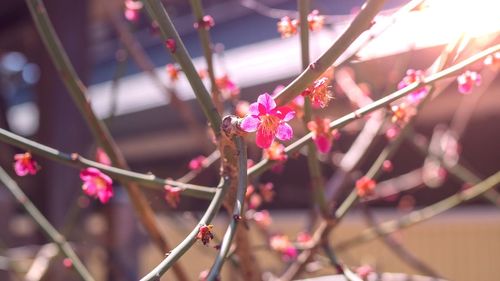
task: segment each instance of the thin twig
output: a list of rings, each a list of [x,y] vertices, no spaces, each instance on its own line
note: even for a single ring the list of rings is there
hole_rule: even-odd
[[[175,262],[193,246],[197,239],[197,235],[201,226],[208,225],[214,218],[221,206],[225,195],[229,186],[229,179],[221,180],[221,181],[211,202],[203,216],[196,227],[189,233],[183,241],[170,252],[167,254],[166,258],[151,271],[139,280],[144,281],[148,281],[159,280],[162,275],[171,267],[175,264]]]
[[[98,119],[91,107],[86,95],[87,90],[74,69],[65,50],[62,45],[47,14],[45,6],[41,0],[26,0],[29,9],[38,31],[52,60],[72,98],[88,125],[97,143],[102,147],[109,157],[114,165],[120,168],[129,169],[126,159],[122,154],[104,123]],[[163,236],[157,224],[154,212],[137,184],[133,182],[123,182],[129,197],[139,219],[149,236],[158,247],[160,251],[167,252],[170,248],[167,241]],[[175,273],[179,280],[183,281],[187,280],[186,274],[178,264],[174,269]]]
[[[243,214],[245,197],[247,188],[247,175],[246,171],[247,167],[247,154],[245,141],[240,137],[236,137],[236,143],[238,155],[238,186],[236,198],[236,203],[234,207],[230,223],[224,235],[219,253],[216,258],[207,278],[207,281],[217,280],[228,253],[238,226],[241,222]]]
[[[385,222],[378,225],[378,230],[371,228],[365,230],[351,238],[337,244],[336,249],[340,251],[353,246],[357,246],[363,243],[371,240],[381,235],[387,235],[391,233],[416,224],[436,216],[462,203],[474,199],[482,194],[498,185],[500,182],[500,172],[498,172],[470,188],[457,193],[449,197],[420,210],[414,211],[398,219]]]
[[[163,40],[174,39],[177,48],[171,54],[180,65],[193,90],[196,97],[205,115],[209,122],[216,137],[220,137],[220,132],[221,118],[211,99],[210,95],[205,87],[194,66],[191,58],[187,51],[187,50],[163,5],[159,0],[143,0],[144,5],[151,19],[157,22],[160,29]]]
[[[29,199],[17,184],[6,172],[1,166],[0,169],[0,180],[33,219],[42,230],[47,237],[56,244],[61,252],[72,261],[73,267],[83,280],[88,281],[93,281],[94,279],[63,236],[57,231]]]
[[[151,174],[143,174],[110,166],[87,159],[75,153],[69,154],[55,149],[25,138],[0,128],[0,141],[7,143],[33,153],[61,163],[70,166],[80,168],[92,167],[97,168],[112,177],[126,182],[131,181],[139,183],[143,186],[154,188],[158,190],[162,189],[166,185],[174,186],[183,189],[183,195],[207,199],[213,198],[214,188],[188,184],[167,179],[163,179]]]

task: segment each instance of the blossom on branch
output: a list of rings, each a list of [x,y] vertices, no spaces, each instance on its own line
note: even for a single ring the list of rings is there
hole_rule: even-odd
[[[180,194],[182,190],[181,188],[177,187],[173,187],[169,185],[165,185],[164,190],[165,188],[165,199],[168,204],[173,208],[177,208],[179,204],[180,200]]]
[[[289,16],[284,16],[277,24],[277,29],[279,33],[280,33],[282,38],[287,38],[292,36],[296,34],[299,22],[295,19],[292,20]]]
[[[209,15],[205,15],[202,19],[197,22],[195,22],[193,26],[194,26],[195,29],[199,29],[202,28],[206,30],[210,30],[215,24],[213,17]]]
[[[103,204],[107,203],[112,196],[113,196],[112,179],[98,169],[91,167],[85,169],[80,172],[80,177],[83,182],[82,188],[84,192],[88,195],[99,199]]]
[[[313,10],[307,17],[308,24],[309,30],[313,31],[317,31],[323,28],[324,22],[324,16],[320,15],[318,10]]]
[[[473,86],[479,86],[481,83],[481,75],[474,71],[471,71],[467,70],[466,72],[457,77],[458,87],[458,91],[463,94],[469,94],[472,90]]]
[[[31,153],[27,152],[26,153],[18,154],[14,155],[14,161],[15,159],[14,167],[15,173],[19,176],[24,176],[28,174],[33,175],[35,175],[39,169],[39,166],[35,160],[33,160]]]
[[[293,136],[293,128],[285,122],[292,120],[296,113],[291,108],[284,106],[278,108],[273,98],[268,94],[266,93],[259,96],[257,102],[251,104],[249,110],[250,114],[243,119],[240,124],[240,128],[244,131],[249,132],[253,132],[257,131],[256,136],[256,144],[261,148],[269,148],[271,145],[275,137],[282,141],[290,140]]]
[[[355,186],[359,197],[365,197],[373,194],[376,184],[376,182],[372,179],[367,177],[363,177],[356,181],[356,182]]]
[[[312,138],[319,152],[326,154],[331,150],[332,143],[333,137],[336,133],[336,131],[330,132],[329,125],[330,119],[326,118],[322,119],[323,118],[316,118],[316,120],[307,122],[307,127],[313,134]]]
[[[402,89],[413,83],[423,80],[424,76],[424,72],[421,70],[408,69],[406,73],[406,76],[399,82],[398,86],[398,90]],[[428,91],[426,87],[421,87],[412,92],[408,95],[408,99],[412,102],[415,102],[420,100],[427,95]]]
[[[201,226],[200,226],[196,239],[197,239],[201,240],[204,245],[207,245],[214,237],[213,233],[212,232],[213,225],[203,225]]]

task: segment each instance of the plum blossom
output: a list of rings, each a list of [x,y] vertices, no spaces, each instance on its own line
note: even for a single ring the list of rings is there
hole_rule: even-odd
[[[196,237],[197,239],[201,240],[204,245],[207,245],[214,237],[213,233],[212,232],[213,225],[204,225],[200,226],[198,233]]]
[[[280,33],[282,38],[287,38],[292,36],[296,34],[297,33],[298,23],[299,25],[298,20],[294,19],[293,20],[289,17],[285,15],[277,24],[277,29],[279,33]]]
[[[313,85],[309,87],[302,92],[302,95],[310,98],[313,106],[317,108],[325,108],[333,98],[330,83],[333,77],[334,69],[333,67],[329,67],[321,76],[320,78],[314,81]]]
[[[140,1],[129,0],[125,0],[124,4],[125,6],[124,15],[127,20],[131,22],[135,22],[139,21],[140,11],[143,7],[143,3]]]
[[[333,137],[337,132],[330,132],[329,125],[330,119],[326,118],[322,119],[317,117],[316,120],[307,123],[307,128],[312,132],[313,136],[312,138],[319,152],[324,153],[324,154],[329,152],[331,148],[332,144]]]
[[[297,256],[298,254],[297,250],[286,235],[273,235],[270,239],[270,247],[274,250],[282,254],[282,259],[285,261],[289,261],[294,260]]]
[[[194,23],[194,28],[197,29],[202,28],[206,30],[210,30],[215,24],[215,22],[212,16],[208,15],[204,15],[202,19],[197,22]]]
[[[324,16],[320,15],[318,10],[313,10],[307,17],[308,24],[309,30],[314,31],[316,31],[321,30],[324,24]]]
[[[275,137],[282,141],[290,140],[293,136],[293,129],[289,124],[285,123],[289,121],[295,116],[295,112],[287,106],[278,107],[273,99],[269,94],[266,93],[259,96],[257,102],[251,104],[249,109],[250,114],[243,119],[240,124],[240,128],[244,131],[249,132],[253,132],[257,131],[256,136],[256,144],[261,148],[269,148],[275,138]]]
[[[37,163],[32,157],[31,153],[27,152],[26,153],[18,154],[14,155],[14,161],[15,159],[14,167],[15,173],[19,176],[24,176],[28,174],[33,175],[35,175],[39,169],[39,167]]]
[[[424,77],[424,72],[421,70],[408,69],[406,73],[406,76],[400,81],[398,85],[398,89],[402,89],[415,82],[421,81]],[[428,91],[426,87],[421,87],[412,92],[408,95],[408,100],[411,102],[415,102],[420,100],[427,95]]]
[[[169,77],[172,82],[174,82],[178,80],[179,78],[179,74],[180,70],[178,66],[171,64],[167,64],[166,66],[166,70]]]
[[[235,98],[238,97],[239,93],[240,93],[240,89],[230,78],[227,74],[224,75],[216,79],[216,84],[225,99]]]
[[[286,161],[288,157],[285,151],[285,146],[277,141],[273,141],[269,147],[270,148],[264,149],[263,154],[264,158],[275,161],[282,162]]]
[[[188,165],[189,169],[193,171],[200,171],[203,167],[203,163],[206,159],[206,157],[202,155],[200,155],[190,160],[190,161]]]
[[[467,70],[466,72],[461,75],[457,77],[458,87],[458,91],[463,94],[469,94],[472,90],[473,86],[479,86],[481,83],[481,75],[474,71],[471,71]]]
[[[84,192],[88,195],[99,199],[103,204],[107,203],[112,196],[113,196],[112,179],[98,169],[91,167],[85,169],[80,172],[80,177],[83,182],[82,188]]]
[[[363,177],[358,180],[357,180],[355,185],[357,192],[358,196],[363,197],[373,194],[376,184],[376,182],[372,179],[367,177]]]
[[[180,200],[180,194],[182,190],[182,189],[178,187],[174,187],[167,185],[164,187],[165,191],[165,199],[168,204],[173,208],[177,208],[179,204]]]

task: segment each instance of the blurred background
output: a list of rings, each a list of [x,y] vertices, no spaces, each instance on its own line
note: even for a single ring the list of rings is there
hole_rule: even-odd
[[[208,136],[202,140],[179,115],[179,111],[167,92],[173,92],[192,109],[192,116],[199,126],[205,126],[205,121],[187,81],[181,74],[178,81],[170,81],[165,65],[173,62],[144,10],[133,16],[125,15],[124,1],[46,0],[47,12],[80,77],[88,87],[91,103],[98,116],[105,121],[134,171],[150,172],[162,177],[179,178],[187,172],[189,161],[199,155],[208,156],[214,148]],[[500,22],[498,1],[428,1],[400,17],[393,17],[394,11],[408,1],[390,0],[376,19],[373,28],[356,41],[340,60],[351,59],[340,69],[375,100],[394,91],[408,69],[427,69],[441,52],[446,44],[464,34],[470,39],[469,49],[477,51],[499,43]],[[76,152],[93,159],[96,148],[88,129],[62,83],[40,39],[24,1],[4,0],[0,14],[0,126],[16,133],[65,152]],[[98,280],[136,280],[159,262],[162,256],[151,244],[139,226],[123,190],[116,185],[114,198],[105,206],[82,195],[79,171],[38,157],[43,170],[35,176],[15,178],[27,194],[58,229],[67,235]],[[296,1],[278,0],[202,0],[205,12],[214,18],[216,24],[211,30],[217,78],[226,75],[238,86],[241,100],[253,101],[260,93],[271,92],[280,84],[286,85],[301,72],[299,40],[297,36],[282,39],[276,29],[278,19],[296,9]],[[436,218],[395,234],[395,238],[449,280],[498,280],[500,252],[500,214],[495,206],[483,199],[477,199]],[[500,170],[500,115],[499,82],[494,71],[483,75],[482,85],[470,95],[459,94],[453,81],[417,118],[415,130],[430,140],[434,132],[454,128],[461,132],[458,144],[460,163],[484,178]],[[0,187],[0,280],[23,280],[22,276],[33,267],[32,261],[45,252],[49,266],[41,280],[70,280],[74,277],[54,250],[47,249],[47,241],[7,191]],[[383,187],[389,190],[393,185],[406,190],[396,195],[369,202],[380,221],[397,217],[414,209],[434,203],[467,187],[441,170],[421,168],[426,160],[411,145],[404,143],[392,160],[392,171],[382,178],[382,182],[401,175],[399,182],[389,181]],[[273,214],[272,231],[289,234],[291,238],[307,227],[311,202],[310,187],[305,158],[300,155],[289,160],[283,171],[265,173],[253,184],[273,182],[276,193],[275,200],[262,206]],[[316,58],[338,38],[364,2],[360,0],[314,0],[311,6],[327,17],[324,29],[311,34],[311,59]],[[171,245],[176,245],[196,222],[196,216],[208,205],[206,201],[184,198],[175,211],[165,203],[164,194],[147,191],[150,202],[156,211]],[[376,239],[376,241],[344,250],[338,256],[348,264],[354,266],[369,264],[381,271],[416,273]],[[177,0],[164,0],[165,5],[198,69],[206,68],[189,2]],[[332,153],[322,160],[325,175],[332,180],[343,157],[359,133],[362,124],[356,122],[341,131]],[[210,265],[216,250],[197,245],[181,262],[188,264],[193,278]],[[354,210],[333,235],[333,244],[345,240],[366,226],[360,210]],[[342,88],[334,83],[333,88],[335,100],[322,114],[334,120],[356,108],[343,93]],[[375,145],[353,175],[350,184],[366,170],[387,143],[386,137],[381,134],[374,139]],[[213,186],[218,182],[218,164],[196,176],[194,183]],[[22,151],[1,143],[0,165],[12,168],[13,155]],[[277,274],[282,269],[272,256],[262,251],[262,267]],[[136,60],[124,41],[133,44],[139,43],[149,59]],[[317,275],[335,272],[314,263],[307,271]],[[223,213],[216,221],[216,232],[221,238],[227,219]],[[249,156],[257,162],[261,156],[258,147],[249,147]],[[304,133],[300,121],[293,124],[298,137]],[[227,265],[227,280],[239,280]],[[258,232],[254,233],[256,246],[264,243]],[[232,114],[233,103],[227,102],[225,109]],[[168,272],[164,280],[175,280]],[[362,45],[361,51],[352,57]]]

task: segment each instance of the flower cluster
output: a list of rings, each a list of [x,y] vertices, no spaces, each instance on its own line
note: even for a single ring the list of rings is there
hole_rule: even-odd
[[[85,169],[80,172],[80,177],[83,182],[82,188],[84,192],[88,195],[92,197],[97,198],[104,204],[108,202],[113,195],[112,179],[98,169],[91,167]]]
[[[31,153],[27,152],[26,152],[22,154],[18,154],[14,155],[14,161],[15,159],[14,168],[15,173],[19,176],[24,176],[29,174],[31,175],[35,175],[39,169],[39,166],[35,160],[33,160]]]
[[[282,107],[278,107],[273,99],[269,94],[266,93],[259,96],[257,102],[251,104],[249,108],[249,114],[240,122],[240,128],[244,131],[249,132],[253,132],[257,131],[256,136],[256,144],[261,148],[269,148],[275,138],[285,141],[291,139],[293,135],[293,130],[291,126],[286,123],[292,119],[295,115],[295,112],[288,107],[284,106]]]

